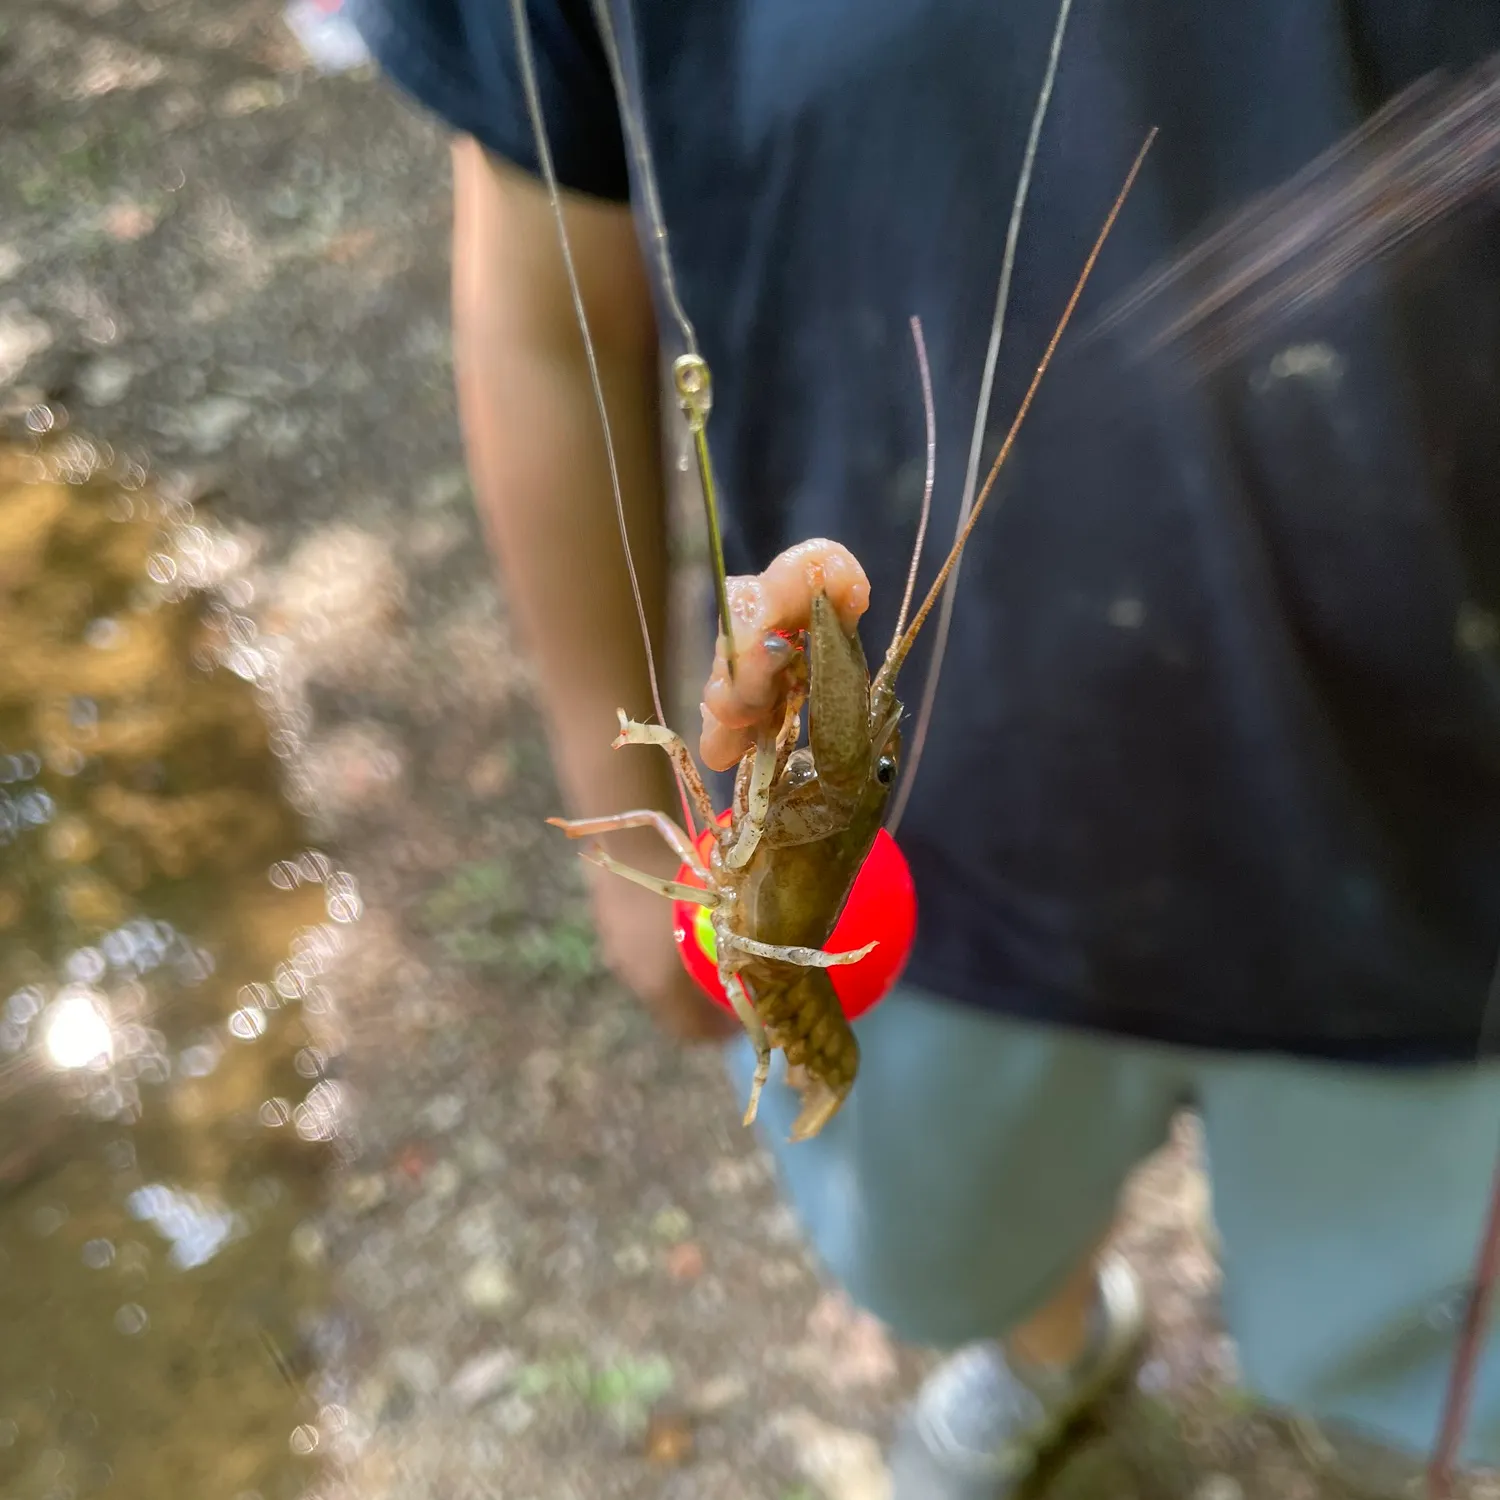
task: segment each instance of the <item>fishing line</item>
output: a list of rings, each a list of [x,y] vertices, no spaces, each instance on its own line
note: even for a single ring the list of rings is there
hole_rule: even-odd
[[[1028,196],[1043,125],[1048,111],[1073,0],[1061,0],[1054,28],[1044,78],[1032,118],[1007,231],[999,285],[955,534],[956,544],[974,507],[984,438],[987,426],[1025,203]],[[894,837],[904,814],[930,727],[954,606],[960,567],[953,566],[942,605],[906,768],[895,794],[887,828]]]
[[[618,463],[597,355],[569,238],[558,181],[545,122],[524,0],[509,0],[524,94],[564,261],[573,306],[583,340],[595,402],[602,427],[617,522],[648,669],[653,707],[660,724],[667,725],[645,606],[630,540]],[[687,788],[674,764],[674,775],[689,836],[695,831]]]
[[[668,245],[667,229],[645,124],[645,114],[632,48],[628,54],[620,48],[607,0],[592,0],[596,23],[613,78],[622,122],[635,162],[660,278],[661,295],[676,323],[686,352],[672,363],[673,382],[692,437],[710,552],[710,565],[728,673],[732,682],[735,669],[735,648],[727,591],[727,578],[716,486],[705,429],[712,406],[711,375],[679,295]],[[619,0],[633,38],[634,23],[630,0]]]

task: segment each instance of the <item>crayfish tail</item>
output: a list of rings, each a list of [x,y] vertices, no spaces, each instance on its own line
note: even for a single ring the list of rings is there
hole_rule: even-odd
[[[799,1143],[816,1137],[842,1106],[849,1091],[848,1084],[836,1089],[821,1080],[814,1080],[805,1093],[802,1107],[791,1128],[789,1139],[792,1143]]]

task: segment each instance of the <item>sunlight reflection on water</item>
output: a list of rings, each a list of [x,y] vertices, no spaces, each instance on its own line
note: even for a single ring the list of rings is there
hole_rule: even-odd
[[[363,906],[355,881],[306,844],[302,818],[284,789],[283,755],[298,729],[279,720],[275,653],[244,614],[246,589],[215,590],[235,564],[235,546],[184,503],[151,487],[142,464],[67,432],[66,413],[39,407],[25,423],[33,438],[0,447],[0,1328],[0,1493],[12,1500],[219,1495],[234,1500],[295,1500],[315,1482],[342,1429],[338,1381],[308,1356],[328,1296],[320,1266],[295,1252],[299,1230],[321,1206],[321,1176],[338,1148],[345,1098],[328,1071],[332,1009],[326,975]]]

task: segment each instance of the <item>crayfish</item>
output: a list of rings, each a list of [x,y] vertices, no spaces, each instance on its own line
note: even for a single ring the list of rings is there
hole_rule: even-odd
[[[846,1098],[858,1068],[858,1045],[825,970],[834,965],[859,962],[875,944],[843,954],[823,949],[880,828],[899,766],[901,706],[886,681],[872,684],[856,625],[870,594],[864,572],[852,555],[837,543],[815,539],[790,548],[762,575],[728,580],[732,612],[741,631],[735,692],[730,685],[723,637],[705,701],[701,754],[711,769],[727,770],[738,761],[730,824],[721,824],[685,742],[665,727],[622,720],[616,745],[659,745],[672,756],[697,815],[715,832],[706,865],[684,830],[660,812],[641,810],[601,819],[549,820],[575,838],[646,826],[655,828],[703,882],[703,888],[644,875],[597,849],[586,857],[669,897],[689,900],[710,908],[720,981],[757,1050],[757,1067],[745,1120],[753,1122],[774,1046],[807,1078],[805,1103],[792,1131],[795,1140],[816,1134]],[[803,706],[807,709],[807,746],[797,746]]]

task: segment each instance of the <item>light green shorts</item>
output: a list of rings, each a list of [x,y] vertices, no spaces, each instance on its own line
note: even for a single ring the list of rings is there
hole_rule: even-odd
[[[1402,1071],[1190,1050],[1004,1020],[901,988],[856,1025],[863,1055],[858,1085],[840,1113],[815,1141],[786,1144],[797,1098],[785,1085],[779,1054],[760,1109],[761,1130],[817,1256],[851,1296],[911,1343],[946,1346],[1004,1332],[1033,1312],[1110,1225],[1125,1176],[1163,1142],[1175,1112],[1191,1103],[1202,1113],[1224,1269],[1224,1311],[1250,1393],[1313,1418],[1349,1422],[1417,1454],[1430,1451],[1500,1142],[1500,1065]],[[1494,1340],[1480,1368],[1466,1454],[1469,1463],[1500,1464],[1500,1340]],[[744,1098],[754,1057],[743,1039],[730,1048],[731,1071]]]

